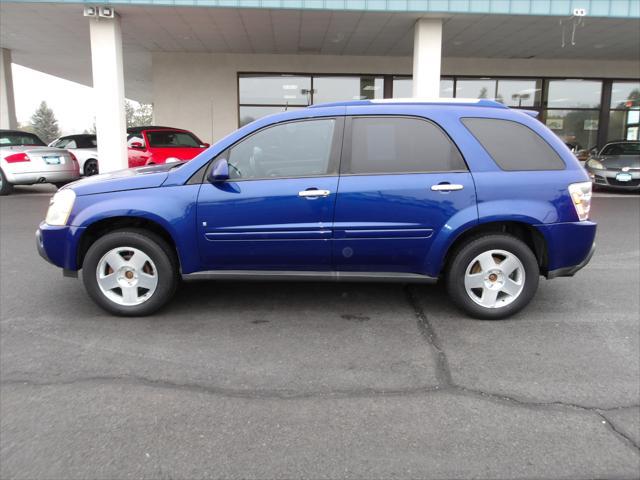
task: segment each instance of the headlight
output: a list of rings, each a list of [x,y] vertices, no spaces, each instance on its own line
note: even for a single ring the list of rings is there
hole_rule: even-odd
[[[568,189],[576,212],[580,221],[588,220],[591,203],[592,191],[592,182],[582,182],[580,183],[576,183],[569,185]]]
[[[599,161],[594,159],[592,159],[587,162],[587,166],[595,170],[603,170],[604,168],[603,164]]]
[[[76,196],[74,191],[69,188],[65,188],[58,191],[52,198],[50,202],[45,221],[48,224],[54,226],[62,226],[66,225],[74,204]]]

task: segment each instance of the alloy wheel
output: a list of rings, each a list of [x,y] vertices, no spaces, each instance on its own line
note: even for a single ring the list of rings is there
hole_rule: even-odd
[[[525,281],[525,268],[517,256],[504,250],[489,250],[478,255],[469,263],[465,271],[464,283],[466,292],[471,299],[480,306],[487,308],[500,308],[510,304],[519,297],[523,290]]]
[[[97,282],[100,289],[105,296],[118,305],[129,306],[140,305],[150,298],[156,290],[158,283],[158,274],[156,266],[150,257],[141,250],[131,247],[117,247],[107,252],[98,263],[96,274]]]

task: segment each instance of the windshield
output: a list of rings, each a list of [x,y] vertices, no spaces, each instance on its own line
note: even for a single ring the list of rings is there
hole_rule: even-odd
[[[147,137],[150,147],[164,148],[189,147],[199,148],[203,146],[201,141],[199,139],[189,132],[164,130],[162,131],[151,131],[147,132]]]
[[[602,155],[640,155],[640,142],[630,142],[628,143],[615,143],[607,145],[603,148]]]
[[[17,146],[45,146],[44,142],[37,137],[36,135],[24,132],[5,132],[0,134],[0,147]]]

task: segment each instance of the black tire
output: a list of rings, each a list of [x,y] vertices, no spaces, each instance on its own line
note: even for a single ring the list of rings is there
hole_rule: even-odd
[[[0,168],[0,196],[2,196],[9,195],[13,190],[13,185],[7,181],[6,177],[3,171]]]
[[[456,305],[472,317],[477,319],[494,320],[504,319],[516,313],[526,306],[532,299],[538,287],[540,272],[538,262],[535,255],[525,243],[516,237],[506,234],[486,234],[471,239],[456,249],[453,253],[446,272],[446,284],[449,295]],[[467,292],[465,286],[465,277],[467,269],[472,261],[479,255],[490,250],[502,250],[515,255],[522,265],[524,270],[524,278],[522,290],[511,303],[500,307],[490,308],[477,304]]]
[[[165,305],[172,297],[175,292],[178,282],[178,262],[172,248],[159,236],[146,230],[130,228],[114,231],[101,237],[91,245],[85,256],[82,267],[82,279],[86,290],[90,297],[103,309],[115,315],[132,317],[149,315],[155,312]],[[132,247],[140,250],[151,258],[157,270],[158,281],[157,286],[153,294],[141,304],[130,306],[118,304],[107,297],[99,287],[96,275],[99,262],[106,253],[117,247]]]
[[[90,176],[95,175],[99,173],[98,161],[95,159],[88,159],[85,163],[83,168],[83,172],[84,176]]]
[[[71,182],[53,182],[52,184],[57,188],[59,189],[63,187],[69,183]]]

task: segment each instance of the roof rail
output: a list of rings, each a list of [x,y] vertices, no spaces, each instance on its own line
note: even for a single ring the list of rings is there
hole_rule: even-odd
[[[387,98],[385,99],[359,100],[324,103],[311,105],[309,108],[318,108],[336,106],[360,106],[386,104],[389,105],[410,104],[449,105],[474,106],[484,107],[499,108],[509,108],[503,104],[496,101],[484,99],[458,98]]]

